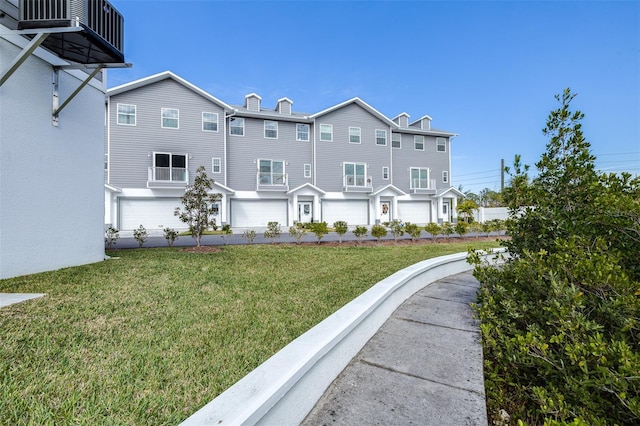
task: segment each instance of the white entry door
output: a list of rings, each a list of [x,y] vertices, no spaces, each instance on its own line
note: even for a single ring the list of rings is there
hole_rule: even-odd
[[[308,202],[298,202],[298,218],[299,222],[304,223],[309,223],[312,221],[313,213],[312,202]]]
[[[381,223],[390,222],[392,217],[391,212],[391,203],[388,201],[382,201],[380,205],[380,212],[379,216],[380,220]]]

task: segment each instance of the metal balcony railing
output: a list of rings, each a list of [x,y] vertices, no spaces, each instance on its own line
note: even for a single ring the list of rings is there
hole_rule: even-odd
[[[284,173],[280,173],[258,172],[256,178],[257,190],[271,190],[288,189],[288,174]]]
[[[188,183],[188,170],[184,168],[158,167],[149,167],[148,182],[171,182]]]
[[[436,192],[436,179],[427,179],[421,178],[423,179],[412,179],[411,184],[411,189],[413,193],[421,193],[430,194]]]
[[[63,58],[82,63],[111,62],[123,62],[124,22],[123,16],[107,0],[20,0],[18,29],[42,29],[42,30],[65,27],[82,27],[83,35],[75,36],[71,33],[63,33],[48,38],[52,39],[45,41],[44,45]]]

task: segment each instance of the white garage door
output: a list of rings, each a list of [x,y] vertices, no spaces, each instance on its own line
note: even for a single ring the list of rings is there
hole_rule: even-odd
[[[287,200],[231,200],[231,225],[234,227],[266,227],[269,221],[276,221],[282,226],[287,226]]]
[[[420,224],[428,224],[431,220],[431,203],[428,201],[414,201],[408,202],[398,202],[399,217],[402,221]]]
[[[142,224],[147,230],[158,229],[163,229],[167,227],[174,228],[186,228],[186,225],[177,218],[174,214],[175,208],[183,206],[180,198],[164,198],[162,199],[145,200],[137,199],[120,199],[119,204],[120,230],[131,230],[136,229]]]
[[[348,225],[364,225],[368,224],[368,215],[369,205],[368,200],[350,200],[346,201],[322,201],[322,220],[331,225],[336,221],[346,221]]]

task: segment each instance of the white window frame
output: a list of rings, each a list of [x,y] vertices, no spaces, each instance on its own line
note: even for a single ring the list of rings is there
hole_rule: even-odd
[[[310,139],[310,126],[309,124],[297,123],[296,126],[296,140],[299,141],[303,141],[308,142]],[[307,129],[305,130],[301,130],[301,126],[303,129]],[[306,138],[300,136],[303,136],[306,135]]]
[[[244,136],[245,134],[245,119],[242,117],[230,117],[229,120],[229,133],[230,135],[239,136]],[[235,122],[241,123],[241,125],[233,125],[234,121]],[[237,130],[240,129],[239,133],[238,134]],[[234,128],[236,131],[236,133],[234,133]]]
[[[136,105],[130,104],[123,104],[117,103],[117,125],[130,126],[136,126],[137,118],[137,109]],[[133,123],[121,122],[120,117],[133,117]],[[129,111],[125,111],[121,112],[121,107],[125,107],[132,108],[134,112]]]
[[[367,187],[368,180],[367,171],[367,164],[365,163],[343,162],[343,174],[346,186],[363,187]],[[353,184],[349,185],[348,184],[347,176],[351,176],[346,174],[346,169],[348,165],[352,165],[354,173],[353,174]],[[358,166],[362,166],[364,174],[362,176],[362,184],[358,186],[358,173],[357,175]]]
[[[152,165],[154,170],[153,177],[153,181],[164,181],[187,182],[188,170],[188,161],[189,157],[187,153],[174,153],[170,152],[154,151],[152,158]],[[173,158],[178,156],[184,157],[184,179],[175,179],[173,169],[178,169],[173,166]],[[158,155],[169,155],[169,167],[157,166],[156,157]],[[158,168],[164,168],[169,169],[169,174],[168,172],[169,179],[158,179]]]
[[[392,148],[395,149],[401,149],[402,141],[402,135],[399,133],[392,133]],[[398,143],[398,146],[394,146],[395,141],[396,142]],[[396,138],[397,136],[397,140],[393,140]]]
[[[269,120],[264,120],[264,138],[269,139],[278,139],[278,123],[277,121]]]
[[[389,180],[389,167],[387,166],[383,166],[382,169],[382,179],[385,180]]]
[[[329,124],[321,124],[319,125],[320,135],[320,141],[331,142],[333,141],[333,125]],[[323,137],[328,134],[328,138]]]
[[[438,137],[436,139],[436,151],[439,152],[446,152],[446,138]]]
[[[349,127],[349,143],[357,144],[361,144],[361,128],[359,127]]]
[[[304,166],[304,178],[311,178],[311,164],[309,163],[305,163]]]
[[[376,129],[375,131],[375,135],[376,145],[379,146],[386,146],[387,144],[387,131],[383,129]],[[384,143],[380,143],[381,140]]]
[[[442,171],[442,182],[445,183],[449,183],[449,172],[447,171]]]
[[[414,150],[419,151],[424,151],[425,149],[425,140],[423,135],[414,135]],[[418,148],[418,144],[421,144],[421,148]],[[421,142],[418,141],[421,139]]]
[[[410,189],[429,189],[430,181],[430,170],[429,168],[421,167],[411,167],[410,170]],[[426,171],[426,180],[425,178],[426,185],[425,187],[419,186],[421,185],[415,186],[414,183],[413,172],[414,170],[418,170],[418,176],[419,174],[418,181],[422,180],[421,179],[420,176],[422,171]]]
[[[161,108],[161,128],[170,129],[179,129],[179,109],[173,108]],[[165,120],[175,120],[176,124],[175,126],[171,126],[165,125]],[[175,117],[168,116],[170,112],[175,112]]]
[[[214,173],[218,174],[222,172],[222,169],[221,164],[222,166],[221,158],[217,157],[213,157],[212,160],[212,173]]]
[[[202,131],[205,132],[218,132],[218,117],[219,119],[218,113],[208,112],[202,112]],[[214,125],[215,129],[206,129],[205,127],[205,123],[211,124],[212,122]]]
[[[286,162],[283,160],[278,160],[266,159],[262,158],[257,160],[259,177],[258,180],[259,185],[286,185]],[[281,181],[274,183],[274,163],[281,163],[282,165]],[[269,162],[270,171],[261,171],[262,162]],[[268,182],[262,182],[261,178],[268,177]]]

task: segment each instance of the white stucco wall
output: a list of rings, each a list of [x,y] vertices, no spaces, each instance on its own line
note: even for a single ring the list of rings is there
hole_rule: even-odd
[[[104,214],[103,178],[104,104],[104,89],[102,83],[94,81],[82,90],[60,114],[58,127],[52,126],[52,64],[32,54],[0,89],[0,279],[100,261],[104,258],[103,222]],[[79,71],[60,72],[60,103],[81,84]],[[10,41],[0,37],[0,69],[4,69],[20,52],[15,39]],[[0,26],[3,32],[8,29]]]

